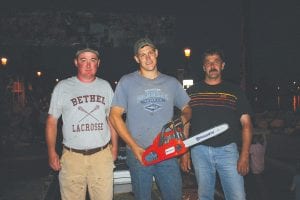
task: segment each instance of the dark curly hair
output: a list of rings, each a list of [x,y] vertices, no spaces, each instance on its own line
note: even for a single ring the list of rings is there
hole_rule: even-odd
[[[218,47],[213,47],[206,49],[202,56],[202,63],[204,63],[206,57],[212,55],[218,55],[224,63],[225,61],[225,57],[222,49]]]

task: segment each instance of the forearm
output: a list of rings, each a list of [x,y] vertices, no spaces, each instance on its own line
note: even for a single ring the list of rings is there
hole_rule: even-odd
[[[139,145],[137,145],[137,144],[131,135],[122,117],[123,116],[118,113],[114,112],[113,108],[109,116],[110,123],[112,124],[117,133],[131,149]]]
[[[250,147],[252,138],[252,130],[247,128],[247,129],[244,128],[242,132],[242,146],[240,156],[249,158]]]
[[[48,154],[55,153],[56,153],[56,148],[57,130],[57,120],[53,118],[53,117],[49,115],[46,122],[45,136],[46,140],[47,148],[48,150]]]
[[[190,123],[189,122],[191,118],[192,112],[192,111],[189,105],[187,105],[183,108],[182,112],[181,119],[184,125],[184,129],[183,132],[186,138],[190,137],[189,136]]]
[[[249,116],[248,118],[247,116],[246,120],[242,121],[242,144],[240,156],[248,158],[249,157],[250,147],[252,139],[252,133],[253,129],[252,124]]]
[[[118,146],[118,135],[116,131],[111,123],[109,119],[107,119],[111,135],[111,143],[112,147],[117,148]]]
[[[243,176],[247,174],[249,171],[249,156],[250,148],[252,137],[252,124],[250,116],[246,114],[245,114],[241,117],[242,133],[242,145],[239,160],[237,165],[237,169],[240,175],[241,174]]]
[[[50,115],[49,114],[47,119],[46,126],[46,130],[45,132],[46,142],[48,150],[49,164],[52,169],[56,171],[60,170],[61,168],[59,157],[56,151],[56,147],[57,129],[57,119]]]
[[[188,138],[189,136],[190,122],[189,122],[191,118],[192,112],[192,111],[189,105],[187,105],[182,109],[182,113],[181,118],[184,125],[184,127],[183,132],[185,137]],[[181,169],[185,172],[189,172],[189,171],[191,168],[191,161],[190,157],[189,150],[187,152],[180,157],[180,165]]]

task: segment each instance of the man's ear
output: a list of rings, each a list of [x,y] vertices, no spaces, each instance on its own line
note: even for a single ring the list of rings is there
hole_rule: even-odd
[[[225,64],[225,62],[222,63],[222,68],[220,69],[224,70]]]
[[[77,59],[74,59],[74,64],[77,68],[78,66]]]
[[[206,71],[204,65],[203,68],[204,73]]]
[[[139,63],[139,60],[137,56],[135,54],[134,58],[137,63]]]

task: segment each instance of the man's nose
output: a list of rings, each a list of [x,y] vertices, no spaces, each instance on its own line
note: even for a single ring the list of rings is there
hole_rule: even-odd
[[[149,60],[151,56],[148,54],[146,54],[146,60]]]
[[[93,63],[91,61],[87,61],[87,67],[91,68],[89,67],[91,67],[91,63]]]
[[[209,62],[208,64],[211,68],[215,68],[214,67],[216,63],[214,62]]]

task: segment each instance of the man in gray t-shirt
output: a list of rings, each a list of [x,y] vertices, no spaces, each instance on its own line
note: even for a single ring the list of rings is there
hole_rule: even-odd
[[[100,65],[100,59],[98,51],[87,48],[77,51],[75,56],[74,63],[77,69],[77,75],[60,81],[55,87],[52,94],[46,125],[46,141],[48,150],[49,164],[52,169],[59,172],[59,180],[61,196],[61,200],[68,200],[85,199],[87,188],[91,199],[96,200],[111,200],[113,197],[113,175],[114,161],[117,156],[117,135],[113,128],[108,121],[108,117],[113,96],[113,91],[109,83],[105,80],[96,77],[96,73]],[[60,159],[56,151],[56,143],[58,120],[62,116],[63,128],[62,127],[63,138],[63,151]]]
[[[116,88],[111,110],[110,115],[110,120],[120,136],[127,143],[127,162],[130,171],[135,199],[140,200],[151,200],[151,192],[153,176],[161,192],[162,199],[168,199],[177,200],[182,199],[182,184],[181,175],[177,159],[175,158],[158,163],[147,167],[142,164],[142,154],[145,150],[153,141],[164,125],[172,119],[174,112],[174,107],[179,108],[184,114],[182,118],[184,123],[189,120],[187,116],[190,116],[190,110],[188,103],[190,99],[180,83],[173,77],[160,73],[157,68],[157,63],[158,51],[152,41],[146,38],[137,41],[134,46],[134,59],[139,65],[139,70],[123,76],[120,80]],[[123,113],[126,113],[126,123],[122,117]]]

